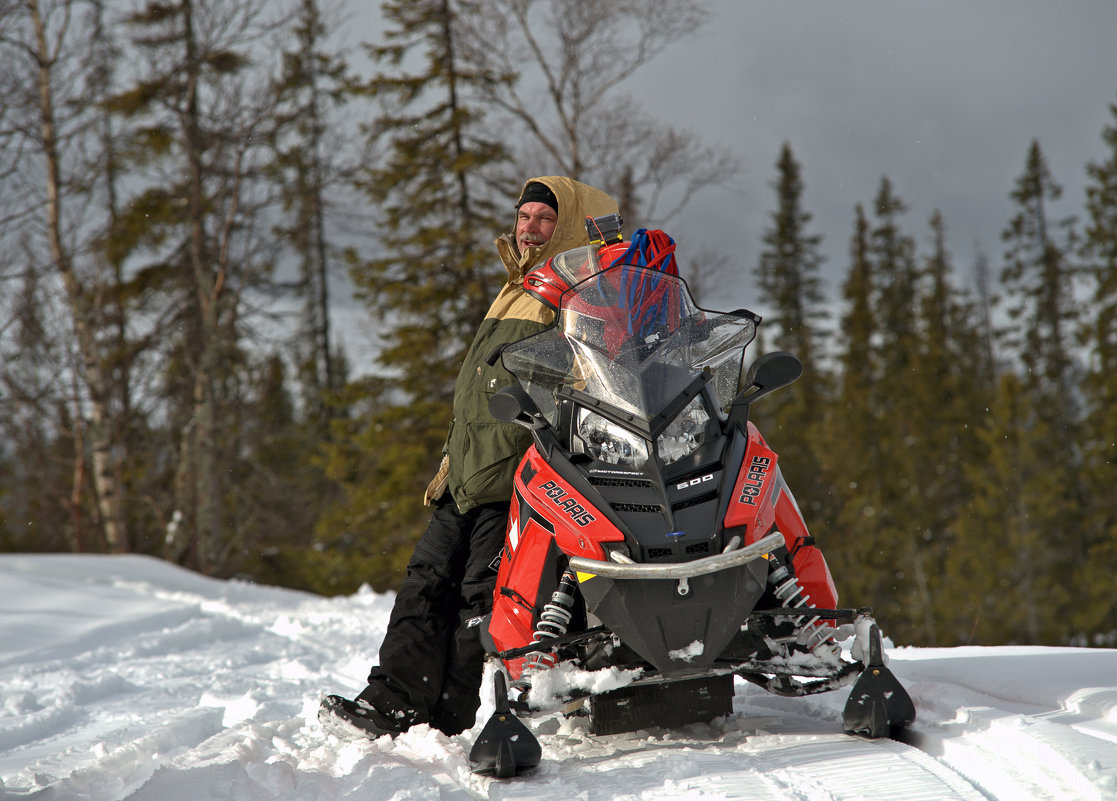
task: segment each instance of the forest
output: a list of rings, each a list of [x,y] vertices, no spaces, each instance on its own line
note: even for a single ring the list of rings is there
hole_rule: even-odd
[[[621,92],[627,78],[707,16],[701,0],[384,0],[377,40],[350,51],[334,44],[348,17],[328,0],[0,0],[0,552],[77,552],[152,555],[206,574],[333,594],[394,589],[428,516],[421,497],[440,460],[457,367],[503,277],[492,240],[511,226],[511,204],[525,176],[560,173],[599,186],[617,197],[628,229],[663,226],[690,199],[740,168],[730,153],[664,121]],[[998,252],[977,260],[974,282],[961,281],[942,213],[915,225],[890,178],[850,210],[847,257],[835,298],[823,293],[821,241],[804,198],[809,172],[788,143],[772,156],[771,200],[757,264],[736,264],[718,252],[697,252],[680,267],[701,303],[716,306],[711,286],[732,272],[746,273],[766,320],[746,359],[769,350],[793,351],[805,365],[802,379],[753,410],[837,580],[843,606],[873,606],[889,635],[900,645],[1027,644],[1117,646],[1117,413],[1117,105],[1110,99],[1111,122],[1098,134],[1102,159],[1088,163],[1081,215],[1061,219],[1052,210],[1063,191],[1037,139],[1022,158]],[[375,334],[376,350],[352,354],[338,344],[339,310],[355,306]]]

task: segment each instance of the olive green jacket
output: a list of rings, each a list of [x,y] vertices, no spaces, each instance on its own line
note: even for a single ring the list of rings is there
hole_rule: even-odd
[[[599,190],[566,177],[552,176],[529,179],[525,184],[536,182],[547,185],[555,194],[559,206],[555,231],[548,243],[520,253],[511,233],[496,239],[497,252],[507,271],[507,280],[478,329],[457,378],[453,406],[454,415],[446,445],[446,455],[440,477],[444,476],[459,511],[463,514],[478,505],[511,499],[514,470],[532,441],[529,433],[522,427],[493,420],[488,409],[489,399],[497,390],[516,381],[498,360],[494,366],[486,361],[494,349],[542,331],[554,321],[553,311],[525,292],[522,283],[526,271],[558,253],[589,244],[584,219],[617,212],[617,202]],[[441,495],[442,484],[437,477],[428,493],[428,502]]]

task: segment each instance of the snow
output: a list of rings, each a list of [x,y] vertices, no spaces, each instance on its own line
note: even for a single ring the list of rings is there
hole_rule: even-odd
[[[573,690],[594,693],[603,693],[625,687],[640,677],[642,670],[624,670],[614,667],[590,672],[577,668],[568,662],[558,664],[550,669],[531,673],[531,686],[526,700],[534,708],[545,710],[558,710],[570,703],[561,699],[571,697],[566,694]]]
[[[675,650],[669,651],[668,655],[672,660],[689,662],[703,654],[704,650],[704,643],[700,640],[696,640],[687,647]]]
[[[684,799],[772,799],[780,801],[909,800],[1117,799],[1117,650],[1027,647],[889,648],[890,666],[917,702],[918,720],[900,741],[852,738],[839,733],[844,691],[803,699],[783,699],[738,681],[733,716],[707,725],[601,737],[589,735],[582,719],[553,716],[530,722],[542,741],[544,763],[530,776],[504,782],[470,774],[465,755],[493,706],[487,686],[476,728],[453,738],[422,725],[397,738],[340,737],[318,724],[316,707],[323,693],[355,694],[378,648],[393,597],[367,591],[332,599],[241,582],[212,580],[143,556],[0,555],[0,798],[182,801],[205,799],[444,799],[555,799],[586,801]]]

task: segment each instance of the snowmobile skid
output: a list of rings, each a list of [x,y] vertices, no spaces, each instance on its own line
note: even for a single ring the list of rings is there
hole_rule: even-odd
[[[752,402],[797,380],[803,367],[791,353],[762,354],[741,377],[745,348],[753,340],[760,317],[745,310],[723,313],[698,309],[672,265],[673,242],[663,233],[638,231],[631,242],[593,245],[560,254],[526,276],[524,287],[557,311],[555,326],[493,354],[519,382],[495,393],[489,405],[494,419],[528,428],[534,440],[518,467],[492,610],[479,628],[488,655],[497,662],[497,709],[473,747],[470,764],[478,771],[508,778],[539,764],[539,742],[515,715],[552,711],[589,715],[591,731],[599,734],[683,725],[731,714],[736,674],[774,694],[802,696],[854,685],[844,711],[846,732],[877,738],[914,720],[912,700],[884,664],[881,635],[868,610],[837,609],[837,589],[780,469],[779,457],[748,418]],[[856,635],[852,661],[844,657],[829,623],[852,624]]]

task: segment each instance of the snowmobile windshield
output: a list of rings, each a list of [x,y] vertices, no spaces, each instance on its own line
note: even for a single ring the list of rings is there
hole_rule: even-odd
[[[563,386],[579,390],[620,411],[650,422],[703,372],[710,371],[712,387],[722,408],[728,407],[738,391],[744,348],[754,339],[758,317],[749,312],[720,313],[702,310],[694,302],[683,279],[653,269],[623,264],[589,275],[562,295],[554,327],[503,349],[502,364],[521,381],[553,426],[557,421],[556,396]]]

